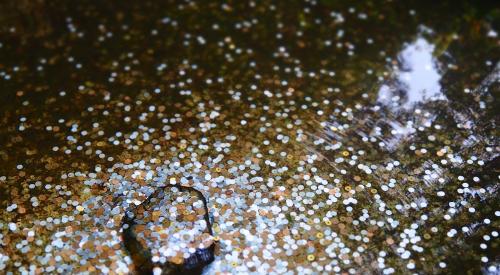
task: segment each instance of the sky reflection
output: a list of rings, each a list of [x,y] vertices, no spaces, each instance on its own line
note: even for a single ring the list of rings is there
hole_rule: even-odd
[[[418,103],[426,101],[438,100],[442,100],[446,99],[441,90],[440,80],[442,76],[438,70],[437,60],[432,55],[436,46],[428,42],[425,38],[419,37],[415,41],[404,48],[398,56],[400,67],[394,73],[394,84],[383,84],[379,91],[378,98],[378,102],[386,105],[393,104],[398,108],[410,109]]]

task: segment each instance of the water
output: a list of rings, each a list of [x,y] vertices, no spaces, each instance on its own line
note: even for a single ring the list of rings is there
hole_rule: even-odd
[[[24,1],[0,4],[0,205],[0,269],[6,272],[75,273],[133,273],[139,262],[124,245],[122,224],[125,213],[170,184],[190,186],[206,197],[211,233],[185,197],[187,212],[177,213],[170,202],[159,205],[162,226],[143,229],[145,236],[169,235],[147,244],[157,269],[172,272],[195,252],[188,246],[194,243],[215,244],[215,259],[203,272],[262,273],[498,273],[498,204],[498,82],[500,75],[498,40],[499,11],[494,2],[363,1],[358,4],[338,1],[236,2],[182,2],[58,3]],[[179,236],[191,233],[184,243]]]

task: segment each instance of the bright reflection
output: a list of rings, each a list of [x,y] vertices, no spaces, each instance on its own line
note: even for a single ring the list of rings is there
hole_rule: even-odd
[[[430,44],[425,38],[420,37],[415,41],[405,47],[398,57],[401,65],[399,70],[395,70],[394,84],[385,84],[381,86],[378,96],[378,102],[387,105],[391,105],[395,107],[408,109],[420,102],[431,100],[446,100],[445,96],[441,93],[441,87],[440,83],[441,75],[438,70],[436,60],[432,54],[435,48],[434,44]],[[397,94],[401,92],[404,94]]]

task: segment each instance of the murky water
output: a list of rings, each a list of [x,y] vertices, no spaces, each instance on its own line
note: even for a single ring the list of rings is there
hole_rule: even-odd
[[[201,1],[79,2],[22,1],[0,3],[0,208],[0,271],[10,273],[169,273],[192,272],[217,273],[300,274],[343,273],[494,274],[500,272],[499,243],[499,144],[498,140],[500,57],[498,33],[500,10],[494,1],[477,3],[469,1],[365,1],[248,1],[226,2]]]

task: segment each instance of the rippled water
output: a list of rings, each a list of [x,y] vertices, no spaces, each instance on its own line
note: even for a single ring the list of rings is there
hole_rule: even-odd
[[[445,1],[361,1],[322,1],[256,1],[220,2],[206,1],[76,2],[22,1],[0,3],[0,207],[0,271],[14,274],[21,273],[253,273],[258,274],[405,273],[495,274],[500,272],[498,240],[499,217],[498,104],[500,74],[498,28],[500,12],[495,2]]]

